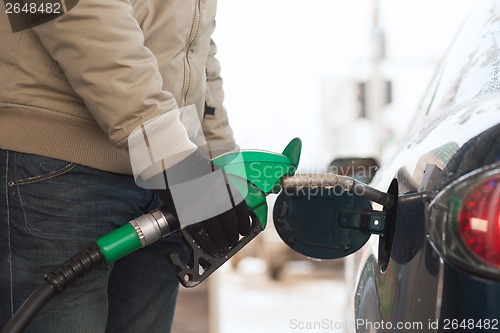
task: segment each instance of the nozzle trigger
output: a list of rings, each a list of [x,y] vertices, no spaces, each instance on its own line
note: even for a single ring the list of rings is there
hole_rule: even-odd
[[[177,253],[170,254],[170,259],[175,266],[179,269],[178,278],[180,283],[185,287],[191,288],[196,286],[207,278],[260,233],[261,231],[260,225],[258,220],[252,213],[252,225],[249,234],[240,238],[237,244],[233,247],[224,255],[217,258],[210,255],[204,251],[196,242],[193,238],[188,228],[183,229],[179,231],[183,240],[190,249],[191,259],[188,264],[185,264]]]

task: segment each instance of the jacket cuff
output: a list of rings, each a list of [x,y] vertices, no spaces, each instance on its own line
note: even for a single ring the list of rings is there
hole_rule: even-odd
[[[173,110],[156,117],[136,128],[132,131],[128,138],[129,153],[133,174],[137,184],[142,187],[153,189],[165,189],[166,185],[162,177],[153,177],[164,173],[164,171],[183,160],[195,151],[198,147],[189,139],[186,129],[180,120],[179,110]]]

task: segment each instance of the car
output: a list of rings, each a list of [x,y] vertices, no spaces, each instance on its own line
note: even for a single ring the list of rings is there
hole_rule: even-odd
[[[382,332],[393,329],[410,332],[418,330],[432,332],[451,331],[486,332],[500,330],[500,81],[499,77],[500,5],[496,0],[480,3],[469,16],[438,70],[416,114],[409,136],[391,162],[381,167],[371,185],[397,197],[396,203],[387,213],[386,234],[373,238],[354,256],[357,272],[353,275],[355,283],[351,307],[354,332]]]
[[[285,243],[311,257],[326,259],[346,256],[346,279],[352,290],[345,322],[339,325],[349,332],[500,332],[500,2],[492,0],[475,4],[440,64],[419,106],[415,108],[414,120],[407,135],[390,161],[381,163],[372,181],[359,193],[321,193],[315,198],[317,203],[306,207],[312,198],[299,200],[300,194],[283,193],[279,196],[274,211],[276,226]],[[373,199],[375,191],[389,200],[382,204]],[[360,199],[348,199],[346,195]]]

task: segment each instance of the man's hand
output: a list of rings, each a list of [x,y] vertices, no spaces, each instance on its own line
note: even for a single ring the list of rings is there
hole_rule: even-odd
[[[198,150],[163,173],[169,189],[157,191],[167,209],[179,218],[181,226],[190,224],[189,229],[194,239],[203,250],[214,257],[219,257],[228,252],[230,248],[236,244],[240,235],[244,236],[250,232],[251,224],[248,208],[242,196],[228,179],[226,173],[214,164]]]

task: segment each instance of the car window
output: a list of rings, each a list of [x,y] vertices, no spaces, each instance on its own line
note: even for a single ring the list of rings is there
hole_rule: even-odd
[[[437,68],[436,72],[427,89],[415,114],[409,134],[413,133],[422,123],[425,118],[447,110],[451,107],[478,97],[490,92],[499,90],[498,79],[498,56],[500,52],[500,20],[495,16],[498,10],[474,11],[469,14]],[[498,6],[497,2],[491,2],[491,6]]]
[[[431,115],[491,92],[498,91],[498,57],[500,50],[500,23],[498,19],[498,10],[483,11],[479,10],[472,12],[466,20],[443,61],[438,85],[426,114]],[[497,2],[491,2],[490,6],[498,6]]]

